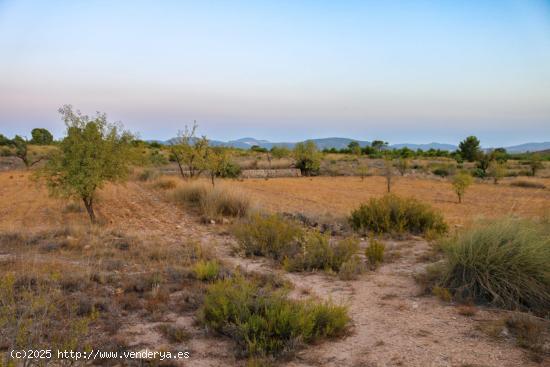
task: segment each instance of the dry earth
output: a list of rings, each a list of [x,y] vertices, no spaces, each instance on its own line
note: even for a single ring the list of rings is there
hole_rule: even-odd
[[[223,227],[199,224],[198,219],[165,201],[161,193],[151,190],[146,184],[130,182],[125,185],[109,186],[101,191],[98,214],[106,221],[104,225],[145,237],[160,237],[177,244],[183,239],[195,239],[212,248],[224,263],[249,270],[279,274],[294,283],[296,297],[315,296],[347,304],[354,324],[349,336],[308,347],[283,364],[290,367],[309,366],[542,366],[529,360],[527,353],[510,342],[493,340],[476,329],[480,320],[495,319],[502,316],[502,312],[481,309],[473,318],[459,315],[455,306],[443,303],[433,297],[422,296],[411,275],[424,265],[416,260],[428,249],[427,243],[419,238],[395,242],[390,245],[399,248],[403,256],[373,272],[366,273],[355,281],[342,281],[327,274],[290,274],[273,267],[269,260],[240,258],[231,251],[233,241]],[[240,183],[255,199],[267,201],[269,208],[286,210],[322,207],[321,198],[326,201],[325,209],[345,211],[360,200],[382,192],[378,178],[370,178],[364,182],[353,179],[317,179],[250,181]],[[29,181],[26,172],[0,173],[0,230],[19,228],[33,229],[87,221],[84,213],[62,213],[67,202],[48,198],[44,189]],[[549,193],[534,190],[477,185],[471,191],[464,206],[458,207],[452,203],[452,194],[444,193],[447,183],[419,181],[417,195],[426,194],[436,206],[447,208],[446,214],[453,218],[465,214],[498,212],[504,214],[502,207],[511,208],[517,214],[534,214],[548,205]],[[245,364],[234,358],[230,341],[226,338],[213,336],[193,324],[193,313],[172,313],[167,318],[190,329],[193,337],[187,346],[192,352],[188,366],[224,366]],[[167,342],[154,329],[157,323],[129,318],[120,332],[130,338],[133,344],[142,348],[156,349]],[[492,192],[496,194],[502,190],[497,196],[480,201],[473,200],[481,192]],[[396,192],[401,193],[410,186],[403,181],[396,183]],[[496,206],[489,210],[490,203]]]
[[[507,179],[496,185],[489,183],[477,183],[468,189],[462,204],[458,204],[450,182],[442,179],[427,179],[411,177],[395,177],[391,192],[408,197],[414,197],[439,209],[451,224],[464,224],[481,217],[489,218],[507,215],[516,215],[526,217],[542,216],[550,214],[550,179],[535,178],[529,180],[546,184],[546,189],[525,188],[509,186],[514,179]],[[256,179],[246,180],[236,184],[266,209],[274,211],[300,212],[312,215],[346,216],[361,203],[372,197],[382,196],[386,191],[385,178],[377,176],[370,176],[362,180],[357,177],[278,178],[266,180]]]

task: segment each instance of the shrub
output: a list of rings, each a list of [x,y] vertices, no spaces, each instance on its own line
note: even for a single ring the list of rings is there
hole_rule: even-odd
[[[384,261],[384,257],[385,247],[384,243],[375,239],[371,239],[369,246],[365,250],[365,255],[369,263],[373,267],[377,266]]]
[[[218,276],[220,271],[220,267],[217,261],[213,260],[209,261],[202,260],[197,262],[194,266],[193,270],[196,278],[202,281],[210,281],[216,279]]]
[[[240,247],[247,256],[265,256],[280,260],[292,254],[296,247],[296,243],[303,235],[303,231],[299,225],[291,221],[286,220],[278,215],[263,216],[259,215],[254,215],[247,222],[241,223],[233,227],[233,233],[236,237]]]
[[[510,183],[510,185],[518,187],[529,188],[540,189],[544,189],[547,187],[543,184],[538,182],[529,181],[519,180],[518,181],[514,181]]]
[[[177,203],[198,209],[203,216],[209,219],[218,218],[224,216],[243,217],[247,215],[251,206],[250,200],[242,194],[220,187],[213,188],[203,183],[191,183],[178,188],[172,193],[172,200]]]
[[[206,196],[208,192],[209,187],[207,185],[199,183],[192,183],[190,184],[186,184],[176,189],[172,194],[172,198],[176,203],[186,205],[194,206],[198,206],[203,201]]]
[[[458,299],[470,299],[480,302],[489,302],[498,306],[511,309],[519,308],[528,309],[538,312],[547,312],[550,308],[550,274],[547,267],[550,262],[550,237],[544,227],[533,222],[505,219],[472,228],[442,243],[445,256],[443,271],[438,285],[450,289]]]
[[[207,195],[203,199],[200,204],[202,215],[210,219],[224,216],[239,217],[243,217],[247,215],[251,206],[250,200],[243,194],[223,188],[216,187],[215,189],[209,190]]]
[[[439,167],[434,169],[433,168],[432,173],[435,175],[442,177],[446,177],[450,175],[450,173],[448,169],[443,167]]]
[[[338,277],[342,280],[354,280],[358,276],[364,272],[365,268],[363,263],[359,257],[355,255],[341,264],[338,274]]]
[[[436,212],[429,206],[420,202],[415,199],[401,198],[392,194],[388,194],[381,198],[373,198],[352,212],[349,220],[352,227],[356,231],[380,233],[398,233],[409,232],[415,234],[423,234],[428,231],[432,231],[436,233],[442,233],[446,232],[447,228],[442,216]]]
[[[184,327],[166,323],[163,324],[159,324],[157,328],[165,338],[172,343],[181,343],[190,340],[190,334]]]
[[[159,177],[159,175],[160,175],[158,171],[149,169],[145,169],[147,170],[144,170],[138,174],[138,180],[141,181],[150,181],[155,179]]]
[[[471,175],[466,172],[461,172],[454,176],[453,179],[452,185],[455,192],[457,194],[459,203],[461,203],[465,192],[468,187],[473,183],[473,179]]]
[[[345,307],[317,301],[296,301],[286,298],[282,292],[260,287],[256,282],[249,281],[239,276],[234,278],[217,281],[208,287],[198,318],[207,326],[220,333],[230,336],[237,344],[239,348],[238,353],[245,356],[256,356],[277,355],[289,352],[301,343],[310,343],[320,339],[342,334],[350,320]]]

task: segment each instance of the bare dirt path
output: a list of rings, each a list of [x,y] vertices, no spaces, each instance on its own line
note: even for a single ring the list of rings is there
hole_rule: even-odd
[[[290,274],[273,268],[269,262],[257,259],[245,259],[234,255],[230,248],[232,240],[226,235],[216,233],[213,227],[199,224],[197,219],[163,200],[162,196],[138,183],[129,182],[126,186],[114,186],[105,191],[104,196],[115,205],[106,205],[102,213],[116,228],[128,230],[144,236],[161,235],[170,241],[196,240],[212,248],[220,259],[229,265],[267,273],[276,272],[295,284],[297,294],[312,295],[347,304],[354,324],[349,337],[322,343],[302,350],[290,361],[283,364],[289,367],[316,366],[525,366],[542,366],[528,360],[526,353],[509,342],[493,341],[476,329],[479,320],[497,318],[497,313],[481,309],[473,318],[459,315],[455,307],[441,302],[433,297],[418,297],[420,291],[412,276],[414,271],[423,265],[416,262],[416,256],[427,250],[427,243],[420,239],[392,243],[402,248],[403,256],[392,263],[385,264],[375,272],[369,272],[356,281],[340,281],[335,277],[323,274]],[[192,357],[193,366],[211,366],[232,365],[242,363],[232,358],[231,345],[225,340],[205,336],[200,329],[195,327],[190,348],[197,352]],[[192,327],[192,314],[174,320]],[[154,338],[149,343],[160,342]]]

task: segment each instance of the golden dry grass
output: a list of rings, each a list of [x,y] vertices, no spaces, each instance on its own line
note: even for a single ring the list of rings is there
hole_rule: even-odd
[[[392,192],[405,197],[413,197],[430,204],[441,211],[451,224],[464,224],[480,217],[498,217],[506,215],[516,215],[524,217],[533,217],[545,215],[550,211],[550,190],[510,187],[507,180],[498,185],[487,183],[477,183],[468,189],[462,204],[458,204],[450,182],[434,179],[425,179],[406,177],[395,177]],[[348,215],[350,211],[370,198],[385,195],[385,178],[373,176],[362,180],[356,177],[279,178],[267,180],[253,179],[235,183],[253,199],[261,203],[262,208],[272,211],[301,212],[314,215]],[[543,182],[548,188],[550,179],[536,179],[537,182]]]

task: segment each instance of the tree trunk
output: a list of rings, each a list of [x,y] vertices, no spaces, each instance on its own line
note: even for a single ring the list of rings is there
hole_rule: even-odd
[[[183,170],[182,165],[179,158],[175,154],[176,161],[178,165],[180,173],[180,174],[184,180],[185,178],[186,180],[186,177]]]
[[[391,178],[387,177],[387,192],[390,193],[391,191]]]
[[[93,208],[93,200],[92,198],[88,198],[82,197],[83,201],[88,214],[90,218],[91,223],[94,224],[96,223],[96,219],[95,214]]]

